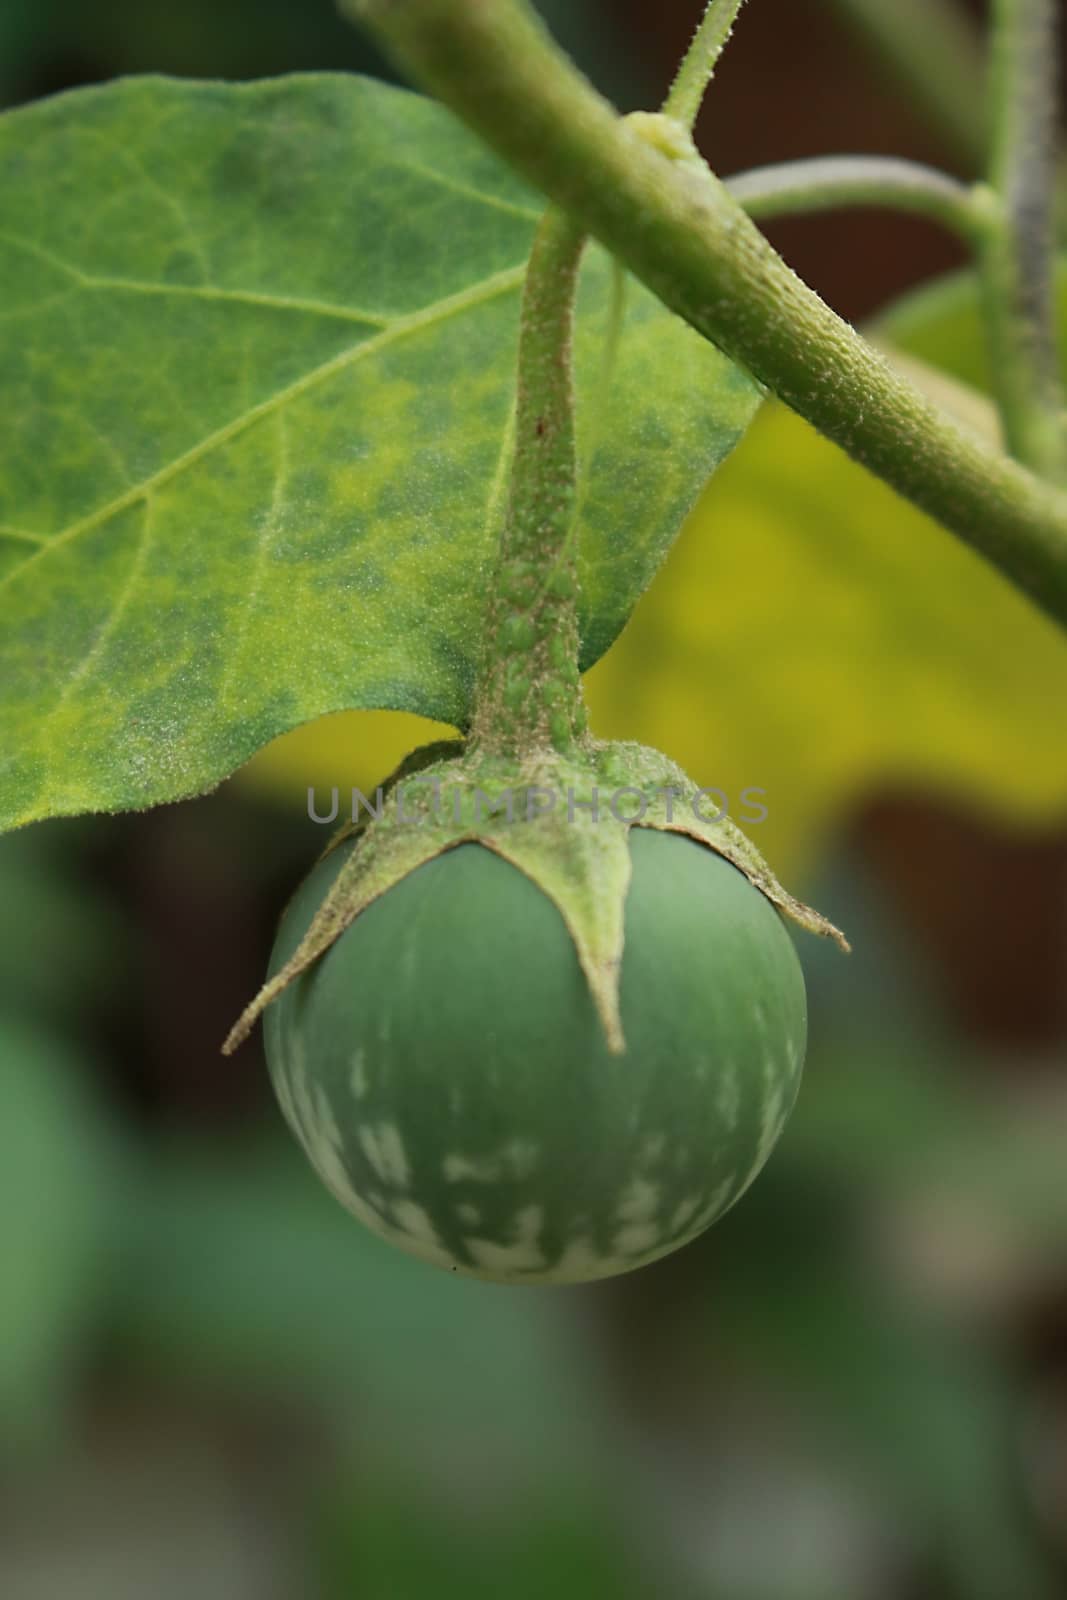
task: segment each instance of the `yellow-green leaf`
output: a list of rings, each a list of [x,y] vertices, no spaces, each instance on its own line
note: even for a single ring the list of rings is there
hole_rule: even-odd
[[[763,786],[768,819],[749,831],[786,875],[809,859],[828,827],[863,795],[887,784],[917,787],[1004,822],[1046,824],[1067,812],[1067,744],[1062,737],[1067,693],[1067,637],[984,562],[777,404],[766,407],[735,456],[708,489],[620,643],[591,676],[598,724],[605,732],[660,744],[703,782],[724,788],[735,809],[743,787]],[[965,381],[983,375],[982,334],[975,284],[965,277],[926,292],[880,324],[878,333]]]
[[[274,736],[327,711],[389,706],[462,723],[466,716],[505,482],[520,282],[540,203],[441,108],[410,94],[355,77],[305,76],[237,86],[137,78],[58,97],[0,117],[0,775],[0,827],[71,812],[151,805],[209,789]],[[584,662],[593,662],[617,635],[707,476],[739,436],[758,403],[754,385],[646,293],[631,285],[618,360],[610,372],[611,268],[595,250],[583,276],[576,343],[585,483],[580,544]]]

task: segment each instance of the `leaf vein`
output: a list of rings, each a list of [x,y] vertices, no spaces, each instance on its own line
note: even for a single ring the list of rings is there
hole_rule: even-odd
[[[151,475],[51,537],[46,544],[0,578],[0,590],[40,558],[102,524],[149,493],[156,491],[191,465],[275,411],[355,364],[418,332],[478,306],[519,287],[525,270],[524,264],[494,274],[465,289],[396,320],[374,337],[350,346],[218,428]]]
[[[322,301],[253,290],[228,289],[211,285],[188,285],[161,283],[114,277],[83,276],[84,286],[91,289],[185,298],[252,305],[266,308],[312,314],[384,329],[396,320],[379,314]]]
[[[0,538],[5,538],[15,541],[44,546],[49,542],[47,536],[35,533],[8,525],[0,525]]]
[[[152,534],[152,518],[153,502],[151,496],[146,496],[139,535],[127,576],[116,596],[106,620],[102,623],[90,648],[76,665],[53,706],[49,720],[53,720],[72,694],[79,683],[89,676],[132,599],[143,569]]]
[[[86,129],[86,133],[113,153],[135,176],[139,177],[146,190],[151,191],[170,213],[184,238],[190,253],[196,260],[205,280],[210,278],[209,262],[203,245],[183,204],[154,177],[134,148],[107,137],[97,129]]]
[[[288,439],[284,411],[276,413],[276,466],[270,506],[263,519],[252,563],[248,586],[241,609],[241,617],[228,652],[228,662],[220,680],[217,697],[220,704],[227,701],[235,672],[246,646],[252,618],[265,578],[270,544],[280,525],[288,485],[290,464]]]
[[[396,165],[428,180],[451,192],[455,193],[489,207],[535,224],[540,222],[543,213],[487,193],[411,158],[405,154],[397,159]]]
[[[232,289],[208,283],[192,285],[160,282],[89,273],[31,240],[5,232],[0,232],[0,241],[22,250],[73,279],[78,288],[94,291],[101,290],[189,298],[230,303],[243,303],[274,309],[319,315],[385,329],[396,319],[381,314],[316,299],[240,288]],[[26,307],[9,308],[0,314],[3,320],[10,320],[34,312],[76,292],[69,289]]]

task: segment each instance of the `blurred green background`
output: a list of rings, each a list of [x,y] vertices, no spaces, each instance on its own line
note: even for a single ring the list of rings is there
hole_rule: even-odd
[[[261,979],[277,910],[322,843],[304,808],[307,783],[374,783],[427,728],[400,716],[332,718],[276,744],[210,799],[145,814],[54,823],[0,840],[0,1594],[7,1600],[482,1600],[637,1600],[1055,1600],[1067,1579],[1067,644],[991,573],[782,412],[768,407],[694,513],[669,563],[590,685],[597,731],[659,744],[708,785],[766,788],[767,822],[752,834],[794,886],[849,930],[851,959],[802,941],[812,1003],[812,1052],[798,1112],[768,1170],[739,1207],[696,1246],[624,1280],[572,1290],[517,1290],[455,1280],[404,1258],[364,1233],[320,1187],[283,1130],[256,1041],[226,1062],[218,1043]],[[967,172],[978,134],[966,115],[939,116],[832,3],[751,0],[699,128],[720,173],[787,156],[857,148],[909,154]],[[311,68],[383,70],[325,0],[89,6],[70,0],[0,0],[0,99],[7,104],[133,71],[241,78]],[[886,313],[911,285],[961,265],[952,246],[924,223],[864,215],[782,224],[773,238],[836,308],[968,385],[985,382],[974,294],[964,279]],[[597,83],[624,107],[656,103],[700,8],[689,1],[555,0],[542,10]]]

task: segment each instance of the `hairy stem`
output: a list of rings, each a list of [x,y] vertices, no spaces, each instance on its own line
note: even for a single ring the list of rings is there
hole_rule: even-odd
[[[1054,0],[993,0],[991,99],[994,117],[989,183],[999,201],[982,252],[984,294],[995,387],[1007,446],[1016,457],[1044,475],[1062,482],[1067,476],[1067,443],[1057,343],[1053,272],[1056,133],[1056,13]]]
[[[887,66],[908,93],[909,100],[946,142],[950,153],[970,171],[979,173],[985,165],[987,126],[983,93],[984,74],[980,34],[958,0],[827,0],[868,44],[876,61]]]
[[[754,221],[854,206],[889,208],[925,216],[957,233],[972,245],[985,239],[990,209],[988,191],[982,186],[968,186],[953,177],[916,162],[876,156],[844,156],[798,160],[754,169],[724,180],[727,190]]]
[[[695,124],[706,89],[712,78],[720,56],[731,34],[744,0],[708,0],[707,8],[693,40],[682,61],[663,107],[663,113],[691,130]]]
[[[1011,460],[986,450],[977,439],[935,409],[794,275],[713,175],[657,149],[615,114],[561,54],[533,15],[513,0],[349,0],[420,83],[436,93],[491,145],[595,236],[671,307],[851,455],[957,534],[1067,626],[1067,498]]]
[[[566,754],[586,730],[578,666],[577,579],[573,533],[577,493],[572,350],[574,302],[584,236],[565,213],[551,207],[538,228],[526,273],[520,322],[515,438],[508,502],[498,564],[488,604],[482,672],[476,696],[471,735],[472,744],[490,753],[511,754],[549,745]]]

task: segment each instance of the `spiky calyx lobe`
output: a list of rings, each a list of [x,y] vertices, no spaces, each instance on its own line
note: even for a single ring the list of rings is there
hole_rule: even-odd
[[[787,918],[848,948],[843,936],[829,921],[785,892],[753,845],[728,817],[706,816],[696,801],[698,789],[680,768],[658,752],[632,743],[585,741],[571,755],[541,748],[522,759],[446,742],[414,752],[381,789],[377,815],[361,812],[359,821],[343,828],[331,848],[355,836],[360,847],[349,852],[296,947],[244,1012],[223,1047],[229,1053],[246,1037],[258,1015],[325,954],[365,909],[425,863],[462,844],[477,841],[518,868],[553,902],[569,933],[610,1050],[619,1054],[626,1044],[619,1008],[619,973],[624,944],[624,905],[630,880],[629,832],[634,828],[686,835],[731,863]]]
[[[465,842],[425,861],[364,910],[318,962],[286,989],[266,1015],[266,1047],[272,1076],[286,1117],[320,1175],[340,1201],[377,1233],[412,1254],[451,1270],[506,1282],[579,1282],[632,1270],[688,1242],[734,1203],[765,1162],[796,1098],[807,1025],[803,979],[790,936],[769,900],[723,857],[690,839],[636,826],[623,841],[629,866],[618,1004],[627,1049],[613,1054],[561,912],[527,874],[481,843]],[[272,970],[282,972],[363,844],[350,839],[315,867],[291,906],[277,941]]]

